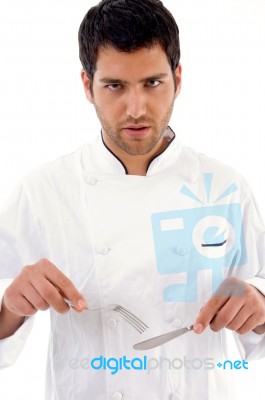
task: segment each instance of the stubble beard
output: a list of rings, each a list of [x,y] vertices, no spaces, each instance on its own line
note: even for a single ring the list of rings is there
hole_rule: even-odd
[[[145,155],[152,151],[156,147],[167,128],[170,119],[172,114],[174,103],[174,98],[165,115],[160,122],[155,124],[154,121],[152,121],[143,117],[136,119],[131,118],[127,120],[122,126],[129,124],[144,124],[146,123],[151,126],[154,132],[150,137],[142,139],[140,138],[131,139],[130,141],[126,141],[122,136],[122,128],[116,130],[115,131],[102,114],[96,104],[94,102],[95,109],[103,130],[110,140],[114,144],[119,148],[128,154],[134,156],[141,155]]]

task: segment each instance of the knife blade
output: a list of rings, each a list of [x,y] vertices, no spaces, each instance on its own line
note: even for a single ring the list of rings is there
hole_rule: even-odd
[[[191,326],[179,329],[160,335],[135,344],[133,347],[136,350],[148,350],[159,346],[182,335],[193,330],[193,325]]]

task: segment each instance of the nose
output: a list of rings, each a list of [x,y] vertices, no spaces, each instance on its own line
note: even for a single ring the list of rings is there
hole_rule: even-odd
[[[127,116],[136,119],[146,114],[146,100],[145,96],[139,88],[139,90],[135,89],[132,89],[128,94],[127,103],[127,107],[126,112]]]

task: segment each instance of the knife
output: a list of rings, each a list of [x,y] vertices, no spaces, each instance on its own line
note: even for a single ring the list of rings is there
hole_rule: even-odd
[[[186,327],[169,332],[152,338],[146,340],[138,343],[132,347],[136,350],[148,350],[159,346],[163,344],[192,330],[193,330],[193,324],[192,326]]]

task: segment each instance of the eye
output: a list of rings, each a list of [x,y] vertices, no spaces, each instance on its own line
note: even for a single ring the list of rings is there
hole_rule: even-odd
[[[160,85],[161,83],[161,81],[153,79],[151,80],[149,80],[146,84],[147,86],[152,87],[156,87]]]
[[[106,89],[107,87],[110,91],[115,92],[121,89],[122,88],[121,84],[117,83],[113,83],[106,85]]]

